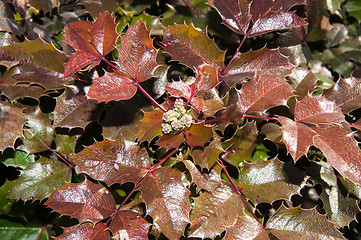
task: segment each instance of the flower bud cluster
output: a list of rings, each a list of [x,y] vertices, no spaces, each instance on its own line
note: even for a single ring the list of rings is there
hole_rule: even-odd
[[[164,134],[168,134],[173,131],[178,131],[184,129],[182,128],[190,127],[193,121],[192,115],[191,115],[190,111],[187,111],[184,106],[184,101],[181,99],[177,99],[174,104],[174,108],[164,113],[162,118],[164,122],[161,126],[162,127],[162,131]]]

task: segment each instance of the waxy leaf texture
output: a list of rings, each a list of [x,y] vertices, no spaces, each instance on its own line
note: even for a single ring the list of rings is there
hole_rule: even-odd
[[[268,110],[269,108],[281,105],[286,105],[289,98],[293,96],[293,90],[291,86],[285,80],[285,79],[273,74],[265,74],[261,75],[256,75],[255,78],[243,84],[241,89],[238,90],[239,98],[239,106],[243,113],[254,112],[262,112]]]
[[[162,167],[154,171],[148,176],[140,187],[141,193],[146,205],[147,213],[149,215],[153,218],[154,224],[159,227],[163,234],[170,240],[178,240],[183,235],[186,225],[190,222],[189,217],[189,213],[191,208],[189,202],[189,195],[190,193],[188,189],[184,187],[181,177],[181,173],[172,170],[171,167]]]
[[[206,31],[201,31],[197,30],[194,26],[180,25],[173,25],[168,27],[164,27],[164,31],[163,32],[164,36],[163,43],[167,52],[171,54],[173,60],[177,60],[186,65],[192,68],[196,68],[201,65],[205,63],[212,65],[216,68],[221,68],[223,64],[225,52],[219,50],[213,41],[208,38]]]
[[[64,186],[55,190],[46,202],[46,205],[63,215],[68,215],[78,219],[80,223],[88,221],[95,223],[111,215],[115,208],[115,201],[111,193],[104,187],[100,184],[95,184],[86,179],[81,183],[68,183]]]
[[[278,50],[270,50],[265,47],[261,49],[256,51],[251,50],[245,53],[237,53],[221,75],[223,80],[230,86],[232,86],[237,83],[248,77],[250,78],[254,76],[255,72],[261,75],[260,71],[266,71],[269,75],[272,70],[276,75],[284,76],[291,72],[293,65],[289,62],[287,58],[281,54]]]
[[[65,67],[64,76],[69,77],[84,67],[90,65],[89,70],[99,64],[102,59],[111,51],[113,50],[117,38],[116,25],[112,16],[108,13],[104,13],[93,23],[86,21],[73,22],[68,25],[65,30],[66,42],[75,49],[76,53],[70,57],[69,61],[66,63]]]
[[[60,240],[64,240],[85,239],[93,239],[96,237],[95,239],[100,240],[109,240],[110,236],[110,235],[109,231],[105,231],[103,228],[103,223],[99,223],[94,226],[92,223],[87,222],[85,223],[66,228],[64,228],[64,233],[60,236],[53,239]]]
[[[82,151],[74,155],[72,159],[77,166],[76,169],[78,173],[85,173],[95,179],[103,181],[109,186],[115,183],[134,182],[138,182],[146,173],[150,167],[150,160],[146,150],[144,148],[140,148],[136,143],[121,138],[115,141],[105,139],[104,141],[96,143],[86,148]]]

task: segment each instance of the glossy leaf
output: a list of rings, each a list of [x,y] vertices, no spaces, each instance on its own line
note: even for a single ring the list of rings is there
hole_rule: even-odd
[[[171,167],[163,167],[157,169],[150,174],[139,188],[146,205],[147,213],[149,215],[153,218],[153,224],[157,226],[168,239],[173,240],[178,240],[183,234],[186,226],[189,222],[189,212],[191,208],[189,202],[189,195],[190,193],[188,189],[184,187],[181,178],[181,173],[172,170]]]
[[[66,56],[54,48],[51,44],[45,43],[41,38],[31,41],[25,41],[20,43],[16,43],[6,46],[0,47],[0,63],[9,67],[19,64],[21,62],[29,63],[38,66],[54,71],[58,74],[63,73],[64,69],[64,64],[66,60]]]
[[[192,182],[196,183],[198,188],[200,189],[204,189],[210,192],[212,192],[216,186],[217,187],[220,183],[221,179],[221,172],[222,168],[219,164],[215,165],[209,173],[204,173],[202,174],[192,162],[188,160],[184,160],[183,162],[190,173],[192,177]]]
[[[87,94],[87,98],[95,99],[99,101],[106,101],[106,102],[114,100],[116,101],[130,99],[135,95],[137,91],[137,87],[132,80],[120,73],[114,72],[109,73],[107,72],[101,77],[95,79],[93,84],[91,85]]]
[[[15,182],[9,193],[9,197],[13,199],[26,201],[29,200],[33,200],[37,199],[41,200],[50,196],[53,191],[57,188],[62,187],[66,182],[70,182],[71,178],[71,169],[69,168],[63,163],[58,160],[53,159],[41,158],[41,159],[31,163],[22,171],[20,176]]]
[[[264,160],[261,158],[253,163],[245,162],[244,166],[239,173],[238,185],[241,189],[243,194],[255,204],[262,202],[266,202],[271,203],[278,199],[289,199],[291,195],[297,193],[300,189],[300,185],[304,180],[305,175],[304,172],[295,167],[292,163],[288,162],[284,163],[276,158],[269,160]]]
[[[64,233],[60,236],[53,239],[60,240],[65,240],[84,239],[94,239],[94,238],[98,240],[109,240],[110,236],[109,231],[106,231],[103,223],[99,223],[94,226],[92,223],[87,222],[85,223],[80,224],[70,227],[64,228]]]
[[[213,66],[208,64],[202,64],[198,69],[198,73],[197,77],[196,82],[201,82],[200,86],[197,89],[202,92],[207,92],[211,90],[215,87],[220,83],[218,77],[218,73],[217,69]]]
[[[269,32],[302,26],[307,24],[304,19],[298,16],[293,12],[287,12],[280,10],[276,12],[270,12],[265,15],[261,18],[257,20],[249,31],[247,36],[252,37],[268,33]]]
[[[213,239],[214,237],[222,232],[236,223],[239,213],[243,212],[243,204],[241,198],[232,188],[232,187],[223,181],[222,180],[221,184],[210,193],[206,192],[197,198],[195,198],[195,206],[190,216],[191,220],[191,228],[190,237],[207,238]]]
[[[327,160],[343,177],[347,178],[357,184],[361,184],[361,165],[359,159],[361,159],[361,150],[358,146],[353,136],[353,132],[347,131],[336,125],[331,126],[320,126],[311,128],[318,134],[314,138],[314,145],[322,151],[325,156]]]
[[[166,85],[167,92],[172,96],[178,98],[183,97],[187,99],[189,99],[190,98],[192,93],[191,89],[189,85],[182,81],[175,81]]]
[[[111,193],[105,188],[100,184],[94,184],[86,179],[81,183],[68,183],[64,186],[55,190],[48,199],[45,204],[54,210],[58,212],[63,215],[70,215],[70,216],[78,219],[80,223],[87,221],[96,222],[110,216],[115,209],[115,201]]]
[[[29,108],[24,110],[26,117],[30,120],[26,122],[26,130],[24,133],[23,145],[18,148],[30,154],[45,151],[51,146],[52,141],[54,137],[54,131],[51,125],[51,122],[48,115],[44,114],[38,106],[33,108]]]
[[[252,0],[251,12],[252,18],[255,23],[257,19],[258,19],[266,14],[271,11],[276,11],[280,9],[287,10],[288,10],[293,6],[295,5],[306,4],[306,0],[254,0],[253,2]]]
[[[303,210],[299,208],[286,209],[286,208],[282,206],[267,222],[265,227],[269,230],[272,234],[281,239],[331,239],[329,240],[343,239],[342,234],[337,230],[333,224],[326,219],[325,215],[321,215],[317,213],[315,209],[307,210]]]
[[[190,154],[193,158],[194,164],[198,165],[203,168],[210,169],[213,165],[218,159],[220,154],[224,151],[221,145],[221,138],[216,135],[215,134],[213,138],[210,142],[208,146],[207,144],[203,149],[194,148]]]
[[[203,146],[210,140],[213,135],[213,133],[212,128],[204,125],[205,124],[199,123],[195,123],[190,126],[192,127],[187,128],[185,132],[185,135],[187,142],[192,148],[196,146]]]
[[[161,135],[158,141],[157,140],[157,145],[166,149],[178,148],[184,141],[184,137],[182,133],[171,133],[169,134],[165,134]]]
[[[250,9],[250,4],[243,0],[229,0],[225,1],[209,0],[208,3],[209,4],[216,9],[222,18],[222,22],[228,27],[234,31],[242,35],[246,35],[251,18]]]
[[[324,95],[327,99],[331,101],[335,101],[336,105],[340,107],[343,113],[348,113],[353,110],[361,107],[360,103],[361,95],[361,79],[359,78],[350,77],[345,79],[341,77],[332,88],[324,91]]]
[[[212,89],[206,92],[198,92],[194,98],[191,100],[195,99],[199,99],[197,100],[200,101],[202,105],[202,109],[199,109],[206,115],[214,115],[217,111],[221,110],[224,106],[224,104],[222,100],[219,96],[219,94],[215,87]],[[194,103],[192,100],[192,104],[194,107]]]
[[[15,151],[13,156],[10,158],[5,159],[3,162],[8,166],[10,166],[22,168],[24,169],[25,168],[29,165],[29,163],[35,162],[35,159],[33,154],[29,155],[26,153],[22,151]]]
[[[163,43],[167,52],[171,54],[173,60],[177,60],[186,65],[194,69],[201,65],[205,63],[212,65],[216,68],[219,68],[223,66],[224,57],[225,53],[218,49],[214,42],[208,38],[206,31],[200,31],[194,28],[194,26],[180,25],[173,25],[168,27],[164,27],[164,33]]]
[[[85,128],[86,125],[92,121],[97,121],[105,105],[97,104],[96,100],[86,98],[85,93],[73,86],[65,87],[65,91],[60,97],[56,98],[57,102],[54,111],[54,118],[53,127],[77,128],[75,127]]]
[[[47,230],[45,230],[41,227],[31,226],[27,226],[19,222],[12,221],[7,219],[0,219],[0,224],[1,228],[0,232],[0,236],[2,239],[11,240],[24,240],[35,239],[46,240],[50,239]]]
[[[109,226],[109,228],[112,232],[114,239],[129,239],[148,240],[148,229],[151,224],[144,220],[138,213],[127,210],[120,210],[115,216]]]
[[[263,226],[259,224],[259,222],[253,218],[249,217],[244,211],[239,214],[239,215],[236,223],[232,226],[227,228],[226,234],[224,238],[226,240],[255,240],[253,239],[260,240],[268,240],[269,238]]]
[[[282,128],[282,141],[285,143],[287,150],[291,155],[295,163],[302,155],[306,155],[307,151],[308,151],[309,147],[313,145],[313,137],[317,134],[311,128],[304,124],[296,122],[288,118],[280,116],[278,119],[281,124]]]
[[[293,96],[293,90],[291,86],[285,80],[285,79],[273,74],[265,74],[263,75],[257,76],[252,80],[243,84],[241,89],[238,92],[240,101],[239,106],[244,113],[253,112],[262,112],[279,105],[286,105],[289,98]]]
[[[2,139],[0,142],[0,149],[2,152],[5,148],[9,147],[13,147],[13,145],[15,141],[18,137],[22,137],[23,133],[23,125],[27,120],[27,118],[23,115],[22,110],[20,107],[18,107],[0,102],[0,138]]]
[[[140,21],[134,25],[129,27],[127,31],[121,38],[121,44],[117,48],[119,52],[119,57],[117,60],[118,68],[129,77],[137,82],[142,82],[154,76],[154,72],[158,65],[156,62],[156,56],[157,52],[153,45],[153,40],[149,37],[150,33],[143,22]]]
[[[78,165],[76,166],[77,173],[86,173],[91,177],[98,180],[103,181],[109,186],[115,183],[134,182],[138,182],[146,173],[150,167],[150,160],[146,150],[144,148],[140,148],[136,143],[121,138],[115,141],[105,139],[104,141],[96,143],[87,147],[82,151],[76,154],[72,158],[73,162]]]
[[[162,134],[161,124],[163,123],[163,118],[162,120],[163,113],[160,109],[154,108],[149,112],[144,112],[144,116],[139,125],[137,134],[139,142],[148,141],[150,142],[154,137]]]
[[[68,24],[65,30],[66,42],[76,50],[75,54],[71,56],[69,60],[66,64],[64,73],[65,77],[69,77],[82,68],[90,65],[89,69],[95,67],[109,52],[113,50],[117,38],[116,25],[112,16],[107,12],[103,14],[93,23],[85,21],[81,22],[75,22]]]
[[[255,146],[256,138],[258,134],[257,127],[255,122],[247,122],[243,127],[238,128],[232,138],[224,142],[223,146],[225,150],[224,154],[222,154],[222,159],[233,165],[237,167],[246,160],[250,159]]]
[[[222,79],[230,86],[231,86],[247,77],[253,77],[256,71],[261,75],[260,71],[264,71],[268,73],[273,70],[275,74],[283,76],[288,73],[290,73],[293,66],[286,57],[281,54],[278,50],[270,50],[265,47],[261,49],[256,51],[251,50],[245,53],[237,53],[230,63],[227,66],[224,72],[221,73]]]
[[[322,96],[318,96],[314,97],[308,95],[303,99],[296,103],[294,118],[296,122],[302,122],[314,124],[328,124],[326,123],[335,124],[339,124],[345,121],[344,116],[340,108],[333,102],[328,100]]]

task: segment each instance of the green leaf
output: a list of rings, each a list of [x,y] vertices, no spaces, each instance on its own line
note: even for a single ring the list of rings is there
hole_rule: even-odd
[[[333,240],[344,239],[341,234],[335,227],[332,223],[327,220],[325,215],[319,214],[315,209],[307,210],[303,210],[299,208],[286,209],[283,205],[268,221],[265,226],[273,235],[280,239],[324,239]]]
[[[39,199],[41,200],[50,196],[51,193],[57,188],[63,186],[66,182],[70,182],[71,178],[71,170],[63,163],[58,160],[52,159],[42,158],[37,161],[29,164],[27,168],[23,170],[19,178],[13,182],[14,184],[9,193],[9,197],[13,199],[20,199],[26,201],[32,199]]]
[[[8,198],[9,192],[12,187],[14,183],[14,181],[6,181],[0,188],[0,214],[5,214],[11,209],[8,209],[12,206],[11,204],[15,201],[13,200]]]
[[[360,22],[361,20],[361,2],[357,0],[348,0],[344,6],[349,15],[356,17]]]
[[[0,219],[0,238],[5,240],[46,240],[50,239],[46,230],[44,230],[44,227],[40,227],[24,226],[23,224],[5,219]]]
[[[33,154],[29,155],[26,153],[22,151],[15,151],[13,157],[5,159],[4,162],[7,166],[11,166],[16,167],[25,168],[29,165],[28,164],[35,161],[34,155]]]
[[[245,162],[244,166],[239,173],[238,185],[241,189],[243,194],[255,204],[262,202],[268,202],[270,203],[278,199],[289,199],[292,194],[299,192],[300,188],[300,184],[304,181],[305,173],[297,168],[290,162],[282,162],[276,158],[269,160],[258,159],[258,161],[251,163]]]

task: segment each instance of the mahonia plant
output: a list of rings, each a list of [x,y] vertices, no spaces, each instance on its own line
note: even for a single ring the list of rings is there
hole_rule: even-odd
[[[321,1],[245,0],[150,1],[146,6],[133,1],[89,1],[67,2],[47,1],[47,6],[40,5],[40,1],[33,0],[10,7],[11,3],[1,3],[6,11],[23,19],[23,25],[7,17],[0,24],[1,35],[0,62],[2,69],[0,84],[2,99],[0,106],[0,146],[3,168],[19,170],[16,180],[4,179],[0,191],[0,215],[14,215],[11,209],[17,204],[37,204],[58,213],[51,221],[41,225],[32,223],[27,216],[23,222],[0,217],[0,239],[14,239],[26,236],[30,239],[166,239],[174,240],[181,239],[345,239],[348,225],[360,210],[357,202],[361,197],[361,151],[357,141],[361,121],[348,117],[361,108],[361,79],[354,76],[340,76],[334,83],[326,67],[306,59],[302,49],[320,26],[323,5]],[[65,26],[54,33],[36,32],[28,25],[53,8],[59,11]],[[324,41],[339,42],[336,26],[321,30],[329,37]],[[88,13],[68,20],[66,12],[72,5]],[[42,21],[49,22],[50,13],[43,15]]]

